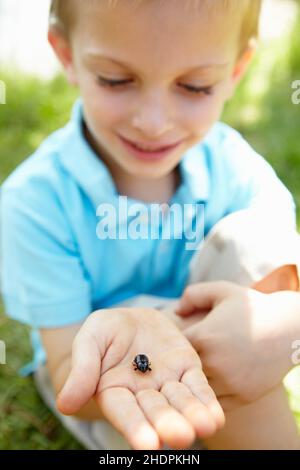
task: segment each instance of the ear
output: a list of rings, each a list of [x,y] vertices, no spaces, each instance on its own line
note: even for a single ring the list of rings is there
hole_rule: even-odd
[[[232,78],[236,83],[237,84],[243,77],[250,64],[255,53],[257,49],[257,42],[255,39],[251,39],[248,44],[246,49],[242,55],[238,60],[236,64],[232,74]]]
[[[239,58],[236,63],[231,76],[231,87],[228,99],[233,95],[236,87],[239,83],[245,74],[250,64],[257,49],[257,40],[253,38],[249,42],[246,49],[243,53]]]
[[[60,30],[54,27],[50,27],[48,33],[48,40],[53,50],[64,69],[68,80],[71,85],[77,86],[78,84],[74,66],[71,47],[70,43]]]

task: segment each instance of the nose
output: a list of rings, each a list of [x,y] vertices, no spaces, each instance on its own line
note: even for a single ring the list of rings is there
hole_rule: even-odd
[[[158,139],[163,135],[167,134],[173,127],[170,105],[165,97],[164,97],[159,93],[150,93],[138,102],[133,113],[132,124],[133,127],[148,140],[153,140]]]

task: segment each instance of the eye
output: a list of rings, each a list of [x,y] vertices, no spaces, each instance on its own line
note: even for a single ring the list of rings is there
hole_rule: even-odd
[[[122,86],[131,82],[132,81],[128,79],[126,80],[114,80],[106,79],[100,76],[98,76],[97,79],[98,83],[103,86],[114,87]]]
[[[102,86],[112,87],[111,88],[123,86],[132,82],[133,81],[129,79],[119,80],[114,80],[103,78],[105,77],[98,76],[97,78],[97,82]],[[195,87],[191,85],[178,85],[185,89],[191,93],[198,94],[212,95],[213,93],[213,87],[209,86],[210,87]]]
[[[179,85],[184,88],[191,93],[197,94],[201,94],[202,93],[206,95],[212,95],[213,93],[213,87],[210,86],[206,87],[196,87],[189,85]]]

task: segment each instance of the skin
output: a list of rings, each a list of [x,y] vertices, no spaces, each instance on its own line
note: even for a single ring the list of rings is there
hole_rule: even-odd
[[[163,442],[174,449],[186,448],[191,445],[196,437],[209,437],[224,425],[224,414],[202,370],[199,357],[189,342],[168,318],[155,309],[116,309],[112,315],[112,310],[101,310],[90,315],[75,337],[72,354],[72,368],[67,380],[57,399],[58,409],[65,414],[75,414],[92,399],[102,412],[104,417],[125,437],[133,449],[160,449]],[[153,361],[152,370],[144,374],[133,369],[132,360],[141,350]]]
[[[293,368],[291,344],[300,336],[299,309],[300,298],[299,291],[299,281],[296,266],[287,264],[275,270],[249,288],[223,281],[192,284],[186,288],[180,300],[163,311],[188,338],[201,357],[204,371],[224,410],[229,411],[256,400],[280,384],[288,372]],[[251,376],[251,381],[245,379]]]
[[[300,450],[300,438],[293,414],[290,409],[282,381],[285,376],[294,366],[292,362],[292,344],[300,335],[299,311],[300,305],[299,283],[295,280],[294,266],[284,266],[256,285],[262,292],[223,281],[191,285],[186,289],[176,310],[181,322],[189,318],[190,323],[186,329],[182,323],[184,333],[201,356],[204,371],[222,406],[226,413],[226,426],[212,437],[205,440],[206,446],[210,449],[262,449],[277,450],[281,449]],[[272,292],[273,287],[283,292]],[[196,319],[192,325],[192,316]],[[284,290],[289,288],[295,292]]]
[[[248,66],[255,48],[251,42],[242,57],[238,57],[240,19],[224,13],[215,15],[200,7],[198,11],[186,9],[186,2],[173,1],[171,10],[167,2],[144,2],[133,10],[131,0],[124,0],[112,9],[105,0],[90,8],[80,12],[80,21],[76,21],[68,40],[54,27],[49,32],[49,41],[62,64],[70,83],[79,88],[83,100],[85,121],[85,135],[90,144],[109,169],[120,193],[148,202],[168,202],[179,183],[178,164],[187,150],[203,139],[221,114],[225,103],[230,98]],[[139,322],[142,312],[135,316],[132,308],[124,316],[118,308],[114,312],[96,312],[81,325],[67,327],[57,331],[45,330],[41,332],[55,389],[61,391],[58,398],[58,408],[64,414],[87,413],[77,417],[105,417],[124,435],[134,448],[159,448],[163,441],[176,448],[186,447],[197,434],[212,432],[212,428],[199,430],[199,424],[185,406],[185,391],[179,389],[180,381],[177,359],[176,365],[171,362],[172,372],[161,363],[163,342],[172,343],[172,333],[177,344],[184,343],[188,359],[184,367],[198,374],[198,385],[205,382],[198,356],[179,330],[172,330],[169,323],[157,322],[162,341],[155,335],[152,339],[145,320],[143,328]],[[129,155],[119,140],[119,135],[134,141],[162,144],[182,141],[180,147],[161,162],[142,162]],[[243,442],[237,443],[236,436],[240,434],[240,427],[259,411],[259,406],[268,409],[265,402],[244,415],[229,416],[229,430],[221,440],[210,443],[210,448],[230,447],[233,442],[242,449]],[[159,363],[159,373],[138,375],[126,367],[139,352],[148,353],[152,363]],[[159,387],[171,381],[177,397],[171,408],[164,400]],[[120,337],[112,327],[111,318],[124,322],[124,332],[128,331],[129,342],[118,348]],[[114,89],[101,85],[98,80],[99,75],[112,80],[131,80],[128,84]],[[133,339],[142,345],[146,336],[149,340],[147,351],[126,349]],[[126,66],[94,58],[100,53],[130,64]],[[108,345],[107,350],[121,365],[108,365],[103,344]],[[214,415],[212,427],[216,429],[222,425],[222,413]],[[290,433],[285,429],[286,439],[294,443],[294,428],[289,426]],[[186,86],[201,87],[206,89],[198,94],[187,91]],[[123,413],[119,405],[126,398],[130,413]],[[100,378],[99,364],[105,367],[105,379]],[[213,407],[217,410],[217,403],[206,386]],[[203,414],[210,416],[201,396]],[[194,69],[205,64],[208,68]],[[131,331],[138,333],[130,338]],[[283,405],[283,415],[288,409]],[[275,399],[281,403],[281,395]],[[268,402],[274,404],[273,396]],[[111,388],[112,394],[106,392]]]
[[[171,10],[167,2],[154,1],[142,3],[134,8],[131,0],[124,0],[111,8],[105,0],[80,12],[80,20],[75,22],[68,41],[55,29],[49,30],[49,41],[65,70],[69,82],[79,88],[83,100],[86,125],[86,136],[96,153],[100,154],[110,171],[120,193],[148,202],[167,202],[174,192],[179,182],[176,167],[187,150],[203,139],[214,123],[219,119],[225,103],[231,96],[249,63],[254,49],[254,43],[249,44],[243,56],[238,59],[239,37],[241,20],[239,13],[219,15],[207,12],[205,8],[192,9],[186,7],[189,2],[173,1]],[[119,136],[135,141],[154,144],[183,142],[178,148],[161,162],[142,162],[130,155],[120,142]],[[128,84],[115,88],[100,85],[98,76],[115,80],[131,80]],[[203,91],[197,94],[187,90],[186,86],[212,88],[210,95]],[[99,59],[99,55],[111,57],[115,60],[126,62],[129,66],[118,65],[107,60]]]
[[[300,325],[298,315],[300,300],[300,293],[287,291],[273,293],[269,295],[228,282],[217,282],[196,284],[188,287],[183,295],[176,313],[182,318],[188,318],[204,310],[210,311],[209,315],[204,315],[202,321],[197,321],[184,329],[184,333],[199,354],[203,362],[203,367],[209,381],[222,405],[223,409],[227,411],[257,400],[281,383],[286,374],[293,368],[292,357],[292,343],[300,336]]]

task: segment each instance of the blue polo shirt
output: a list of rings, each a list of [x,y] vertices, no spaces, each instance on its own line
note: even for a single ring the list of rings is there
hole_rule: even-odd
[[[79,99],[74,106],[70,122],[45,140],[41,146],[10,175],[1,187],[1,257],[2,293],[7,314],[12,318],[31,326],[34,361],[23,369],[24,375],[33,371],[47,359],[39,337],[39,329],[63,327],[83,320],[96,309],[104,308],[141,294],[175,298],[181,296],[187,281],[189,264],[194,251],[186,249],[186,237],[174,223],[169,240],[158,236],[145,239],[113,238],[102,239],[97,235],[99,227],[99,206],[106,204],[119,208],[120,197],[108,168],[85,139],[83,129],[83,102]],[[230,213],[249,207],[265,212],[268,218],[272,215],[296,228],[295,205],[292,196],[277,177],[270,165],[249,146],[239,133],[222,123],[216,123],[202,142],[187,151],[179,165],[181,182],[169,203],[181,205],[194,204],[205,208],[201,229],[205,237],[218,221]],[[128,224],[129,213],[119,210],[116,225]],[[195,213],[191,210],[187,224],[194,225]],[[128,198],[128,207],[141,201]],[[158,225],[159,234],[165,221]]]

